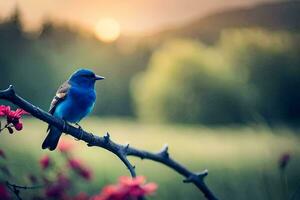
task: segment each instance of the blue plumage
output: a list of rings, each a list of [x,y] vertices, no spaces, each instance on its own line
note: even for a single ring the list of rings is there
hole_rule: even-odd
[[[65,100],[60,103],[56,108],[54,114],[54,116],[61,118],[69,122],[74,123],[78,123],[78,122],[92,111],[96,98],[96,94],[94,90],[95,89],[76,88],[78,87],[71,86],[68,92],[68,95]]]
[[[96,81],[104,79],[103,77],[95,75],[92,71],[85,69],[80,69],[73,74],[68,81],[65,82],[58,90],[51,104],[49,112],[55,116],[62,119],[72,123],[78,123],[82,119],[88,115],[93,109],[95,103],[96,97],[96,92],[94,88]],[[61,135],[61,131],[55,127],[49,125],[48,130],[49,132],[42,146],[43,149],[48,148],[51,150],[55,149]]]

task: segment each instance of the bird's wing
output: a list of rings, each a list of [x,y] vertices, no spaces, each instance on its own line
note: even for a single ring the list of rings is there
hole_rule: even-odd
[[[71,86],[68,82],[67,80],[66,82],[61,85],[58,89],[55,96],[54,97],[52,101],[50,106],[49,113],[53,115],[54,112],[57,105],[64,100],[67,96],[69,90]]]

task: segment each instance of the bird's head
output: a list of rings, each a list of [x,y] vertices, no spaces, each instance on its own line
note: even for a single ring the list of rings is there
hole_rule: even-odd
[[[98,80],[103,80],[104,78],[104,77],[97,75],[93,72],[91,70],[85,69],[79,69],[73,74],[71,76],[69,80],[70,83],[77,86],[89,88],[94,88],[95,82]]]

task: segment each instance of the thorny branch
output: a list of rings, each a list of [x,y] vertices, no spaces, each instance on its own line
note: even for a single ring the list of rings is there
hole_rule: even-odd
[[[44,186],[21,186],[14,184],[11,183],[7,181],[5,183],[8,189],[12,191],[15,195],[18,200],[22,200],[21,196],[20,195],[20,190],[35,189],[37,189],[42,187]]]
[[[101,137],[95,135],[87,132],[79,128],[76,128],[67,123],[63,120],[55,117],[39,108],[33,105],[21,97],[16,94],[13,86],[9,86],[9,88],[5,90],[0,91],[0,98],[8,101],[16,105],[30,113],[33,116],[47,123],[60,129],[65,133],[70,135],[79,140],[82,140],[87,143],[88,146],[97,146],[105,149],[111,152],[117,156],[123,162],[130,172],[132,177],[136,177],[135,168],[126,157],[132,156],[155,161],[167,166],[171,168],[180,174],[185,177],[183,183],[192,183],[197,186],[208,200],[217,200],[217,198],[207,186],[204,181],[204,179],[208,174],[207,169],[202,172],[195,173],[190,171],[185,167],[170,157],[168,150],[168,146],[164,146],[162,150],[157,153],[153,153],[135,148],[128,145],[121,145],[116,143],[110,139],[110,135],[107,133],[105,136]]]

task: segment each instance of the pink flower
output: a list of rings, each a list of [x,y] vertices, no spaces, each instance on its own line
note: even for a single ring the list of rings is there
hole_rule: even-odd
[[[47,155],[46,155],[42,157],[39,162],[40,162],[40,165],[43,170],[47,169],[50,165],[51,163],[50,157]]]
[[[28,114],[30,114],[22,109],[18,109],[15,111],[11,110],[10,106],[8,106],[0,105],[0,116],[6,116],[7,122],[7,124],[13,124],[13,125],[17,131],[18,131],[22,130],[23,126],[21,119],[23,115]],[[11,128],[10,131],[11,132],[13,132]]]
[[[63,188],[61,188],[59,184],[54,184],[46,188],[45,192],[45,196],[48,197],[53,198],[57,198],[57,199],[61,197],[64,191]]]
[[[1,148],[0,150],[0,157],[4,158],[5,160],[6,156],[3,150]]]
[[[119,179],[119,183],[125,186],[132,187],[138,186],[145,183],[145,177],[141,176],[137,176],[136,178],[132,178],[127,176],[121,176]]]
[[[135,178],[125,177],[120,177],[119,179],[119,183],[116,185],[109,185],[104,188],[100,194],[93,197],[92,199],[95,200],[122,200],[127,199],[136,200],[141,197],[152,194],[156,191],[157,187],[158,186],[154,183],[149,183],[145,184],[145,179],[143,176],[139,176]]]
[[[78,172],[79,175],[86,180],[91,180],[92,178],[92,174],[91,170],[85,167],[83,167],[79,169]]]
[[[103,188],[101,193],[93,197],[92,196],[92,200],[122,200],[126,198],[126,190],[125,190],[117,185],[109,185]]]
[[[158,185],[152,182],[147,184],[146,184],[142,186],[143,190],[144,190],[145,194],[154,194],[157,189],[158,186],[156,186]]]
[[[71,184],[71,183],[68,177],[65,175],[61,173],[58,173],[57,178],[57,182],[64,188],[68,188]]]
[[[0,184],[0,199],[3,200],[7,200],[11,199],[9,192],[7,190],[6,186],[2,184]]]
[[[28,115],[29,113],[22,109],[19,109],[19,108],[15,111],[10,111],[8,114],[8,116],[12,119],[19,119],[23,116],[21,115]]]
[[[86,180],[91,180],[92,176],[92,174],[91,170],[87,168],[87,167],[83,165],[81,161],[78,159],[70,158],[68,161],[68,163],[69,167],[75,171],[76,173]]]
[[[19,119],[19,122],[14,125],[15,129],[18,131],[22,130],[23,129],[23,125]]]
[[[69,188],[71,183],[70,182],[69,178],[64,175],[60,173],[57,176],[57,181],[47,187],[45,191],[45,196],[49,198],[60,199],[65,199],[63,198],[67,197],[65,193],[68,188]]]
[[[89,196],[85,193],[83,192],[78,193],[77,195],[72,198],[72,200],[89,200]]]
[[[62,139],[62,141],[61,139],[58,145],[58,149],[63,153],[67,153],[73,148],[74,144],[74,142],[70,140],[66,139]]]
[[[79,159],[75,159],[71,158],[68,160],[69,167],[75,170],[79,169],[80,167],[81,169],[81,165],[82,165],[80,160]]]
[[[288,164],[290,160],[290,155],[289,153],[285,153],[281,155],[278,161],[279,169],[284,170]]]
[[[0,116],[6,116],[10,111],[10,107],[8,106],[0,105]]]

